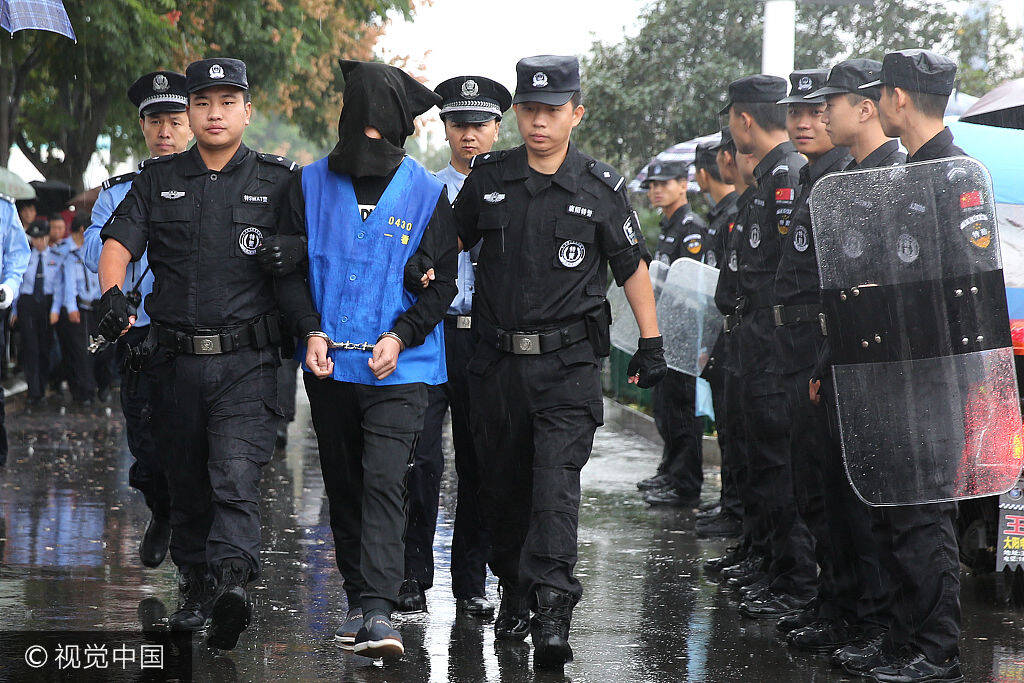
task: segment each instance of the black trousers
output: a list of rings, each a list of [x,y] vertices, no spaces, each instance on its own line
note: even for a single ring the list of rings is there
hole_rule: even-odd
[[[771,558],[771,542],[767,518],[759,499],[751,473],[751,450],[747,435],[747,428],[743,404],[744,381],[742,377],[725,370],[723,376],[725,403],[725,422],[730,444],[732,478],[735,482],[742,505],[743,539],[742,545],[748,547],[752,553],[767,560]]]
[[[458,328],[446,319],[445,324],[445,340],[448,381],[445,385],[427,387],[428,399],[423,428],[416,448],[408,481],[408,522],[405,539],[405,578],[417,580],[426,589],[433,585],[433,545],[444,464],[442,449],[442,431],[444,415],[450,409],[458,488],[451,553],[452,593],[459,600],[484,595],[488,539],[482,523],[479,502],[480,474],[470,426],[470,407],[467,365],[475,345],[471,330]]]
[[[652,405],[656,427],[664,442],[662,458],[657,470],[658,474],[667,474],[676,488],[686,494],[699,494],[703,482],[702,453],[703,421],[695,416],[696,398],[696,378],[670,369],[664,380],[652,388]]]
[[[473,407],[473,432],[480,464],[481,502],[486,527],[491,533],[490,567],[499,578],[530,594],[541,585],[568,592],[578,601],[583,589],[573,572],[577,559],[577,535],[580,498],[580,471],[590,457],[595,431],[604,422],[599,362],[589,341],[584,341],[543,355],[508,355],[480,342],[469,365],[469,392]]]
[[[281,361],[278,373],[279,400],[281,409],[287,423],[295,420],[296,405],[297,377],[299,362],[292,359],[286,359]]]
[[[371,386],[316,378],[310,373],[304,373],[304,381],[310,404],[312,421],[317,437],[322,473],[328,500],[337,563],[342,576],[350,608],[361,605],[364,612],[393,609],[403,577],[406,516],[406,480],[417,436],[422,431],[426,400],[426,384]]]
[[[706,370],[704,376],[711,386],[713,408],[715,412],[715,422],[721,462],[721,487],[720,502],[722,511],[738,519],[742,519],[744,514],[739,477],[746,464],[737,462],[738,456],[734,448],[734,434],[730,426],[726,384],[727,378],[726,372],[720,365]]]
[[[6,464],[9,448],[4,400],[4,392],[0,386],[0,468]],[[3,347],[3,343],[6,339],[7,318],[6,313],[0,313],[0,351]],[[5,355],[0,352],[0,362],[3,362]]]
[[[74,400],[81,401],[93,399],[96,395],[96,382],[94,372],[94,360],[88,352],[89,311],[80,310],[81,321],[75,324],[69,319],[67,311],[62,309],[59,320],[55,325],[63,363],[66,369],[66,374]]]
[[[115,350],[117,363],[121,373],[120,403],[125,419],[126,436],[129,449],[135,461],[129,469],[129,484],[143,495],[146,503],[155,516],[170,517],[170,495],[161,455],[155,436],[154,411],[161,388],[159,371],[152,367],[146,367],[138,372],[130,372],[124,363],[130,348],[141,345],[149,334],[149,326],[132,328],[118,340]]]
[[[749,474],[750,488],[768,529],[771,547],[769,571],[773,591],[801,598],[814,597],[816,582],[816,570],[812,537],[799,514],[795,495],[789,438],[790,419],[787,399],[781,376],[763,373],[746,375],[740,379],[743,385],[741,401],[749,450]]]
[[[118,352],[119,345],[112,345],[95,354],[87,354],[93,359],[93,368],[96,385],[99,390],[109,389],[114,383],[114,378],[120,374],[119,369],[123,359]],[[98,330],[99,318],[93,311],[88,311],[88,316],[82,320],[87,322],[89,335],[95,336]],[[144,332],[148,330],[148,326],[141,328]]]
[[[51,343],[53,338],[53,330],[48,319],[53,296],[46,296],[39,300],[30,294],[22,294],[17,301],[17,327],[20,334],[19,359],[25,373],[29,399],[40,399],[44,397],[49,376]]]
[[[225,560],[242,559],[250,565],[252,579],[258,575],[261,534],[259,503],[261,469],[272,457],[280,414],[277,396],[277,348],[270,347],[262,349],[246,349],[218,355],[174,355],[160,348],[152,362],[159,389],[153,430],[163,450],[163,461],[170,489],[171,557],[179,568],[206,563],[215,571]]]

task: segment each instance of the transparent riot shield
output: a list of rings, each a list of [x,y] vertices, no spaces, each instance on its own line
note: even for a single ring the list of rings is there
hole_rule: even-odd
[[[610,331],[610,338],[613,346],[631,355],[637,351],[637,345],[640,334],[634,315],[622,288],[613,283],[609,288],[607,295],[607,299],[610,305],[612,320]],[[669,266],[659,261],[653,261],[649,266],[649,272],[656,302],[659,298],[669,270]]]
[[[847,474],[858,495],[869,505],[918,504],[1000,494],[1012,488],[1021,471],[1021,420],[992,187],[988,171],[977,160],[959,158],[831,175],[817,181],[809,200],[831,351],[835,402]]]
[[[669,270],[657,302],[657,312],[659,327],[664,340],[666,362],[670,368],[691,376],[700,376],[723,327],[723,318],[715,304],[714,298],[719,273],[718,269],[688,258],[683,258],[675,261]]]

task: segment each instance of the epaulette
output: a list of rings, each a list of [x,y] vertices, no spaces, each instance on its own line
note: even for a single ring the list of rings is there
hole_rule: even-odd
[[[277,165],[285,168],[290,171],[294,171],[299,165],[285,157],[277,155],[260,152],[255,153],[259,160],[263,162]]]
[[[470,161],[469,168],[473,168],[503,160],[508,156],[508,150],[500,150],[474,156]]]
[[[102,189],[106,190],[123,183],[133,181],[137,175],[137,172],[131,172],[109,178],[101,184]]]
[[[789,173],[789,165],[784,163],[778,165],[771,170],[771,175],[778,175],[781,173]]]
[[[175,158],[184,152],[167,155],[151,157],[140,162],[139,167],[140,170],[155,163],[162,162]]]
[[[592,161],[588,163],[591,173],[614,191],[617,192],[622,188],[625,183],[625,178],[621,175],[612,167],[602,162]]]
[[[2,193],[0,193],[0,200],[9,202],[12,204],[16,204],[16,202],[15,198],[9,195]]]

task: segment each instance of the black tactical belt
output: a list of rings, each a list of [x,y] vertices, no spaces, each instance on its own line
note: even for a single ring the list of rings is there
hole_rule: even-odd
[[[277,316],[265,316],[253,322],[240,327],[222,331],[211,330],[204,334],[195,334],[183,332],[152,322],[158,344],[180,354],[197,355],[217,355],[251,347],[257,349],[280,344],[281,336]]]
[[[879,286],[865,286],[822,291],[832,349],[832,362],[836,365],[903,361],[952,356],[1011,346],[1003,272],[998,270],[961,277]]]
[[[771,292],[754,292],[748,295],[739,296],[736,312],[741,315],[760,309],[770,308],[772,305],[772,299]]]
[[[472,315],[455,315],[445,314],[445,322],[446,322],[454,326],[458,329],[470,329],[472,326]]]
[[[825,322],[825,317],[822,306],[817,304],[806,304],[804,305],[792,305],[788,306],[776,305],[772,307],[774,323],[777,327],[804,322],[816,322],[820,325],[822,334],[827,336],[827,328]]]
[[[482,338],[495,345],[498,350],[516,355],[538,355],[553,352],[584,340],[588,338],[587,325],[585,320],[580,320],[561,328],[545,332],[532,333],[507,331],[488,327],[481,332]]]

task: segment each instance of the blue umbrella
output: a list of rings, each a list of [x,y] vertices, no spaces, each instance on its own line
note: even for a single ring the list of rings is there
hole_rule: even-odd
[[[12,34],[17,31],[30,29],[51,31],[65,36],[77,42],[76,36],[67,13],[61,0],[0,0],[0,27],[6,30]]]

